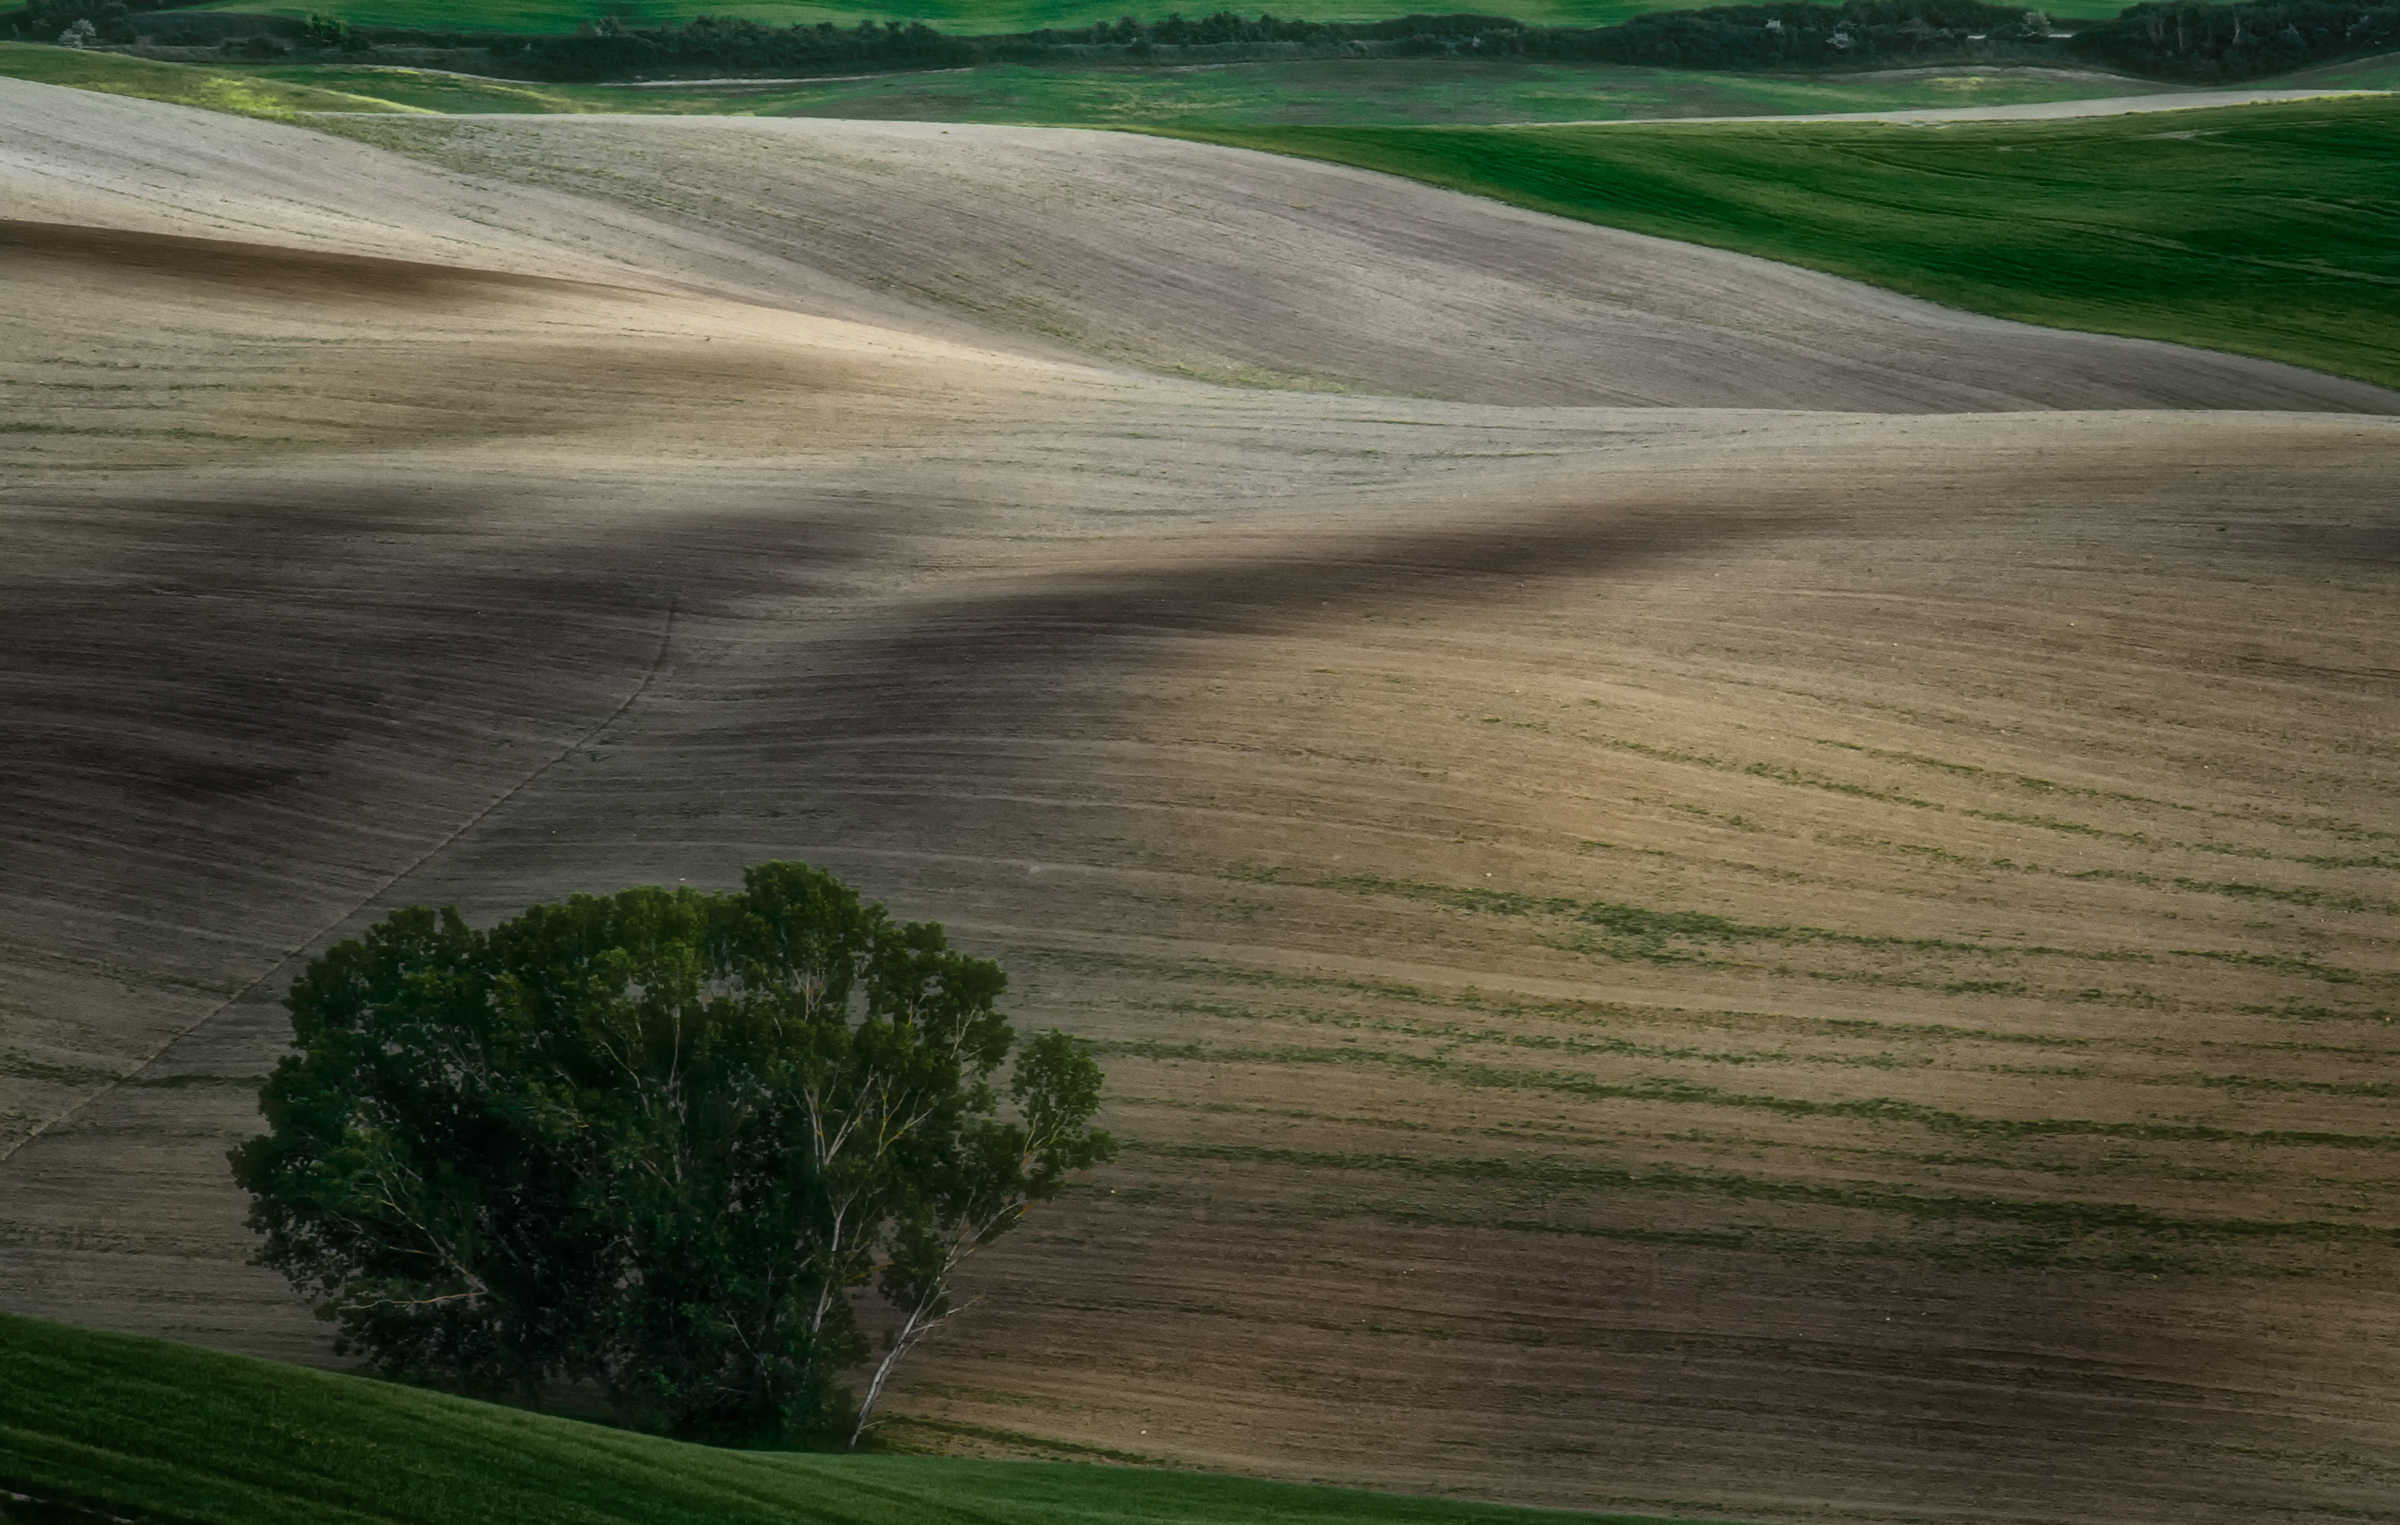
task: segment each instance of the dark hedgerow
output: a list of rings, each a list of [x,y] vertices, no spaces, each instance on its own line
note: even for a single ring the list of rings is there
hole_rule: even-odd
[[[994,1006],[1006,983],[998,966],[951,951],[935,924],[898,924],[827,874],[797,863],[754,866],[737,894],[642,888],[536,907],[486,932],[420,906],[401,911],[311,963],[287,997],[298,1045],[261,1095],[270,1131],[231,1152],[265,1241],[258,1260],[285,1273],[382,1373],[529,1397],[560,1378],[598,1383],[627,1425],[703,1438],[859,1436],[894,1362],[952,1311],[949,1282],[960,1260],[1116,1147],[1088,1125],[1100,1102],[1101,1072],[1078,1042],[1055,1032],[1022,1044]],[[845,1380],[873,1360],[863,1404]],[[887,1312],[861,1317],[871,1294]]]
[[[2356,55],[2400,49],[2400,3],[2371,4],[2340,0],[2266,0],[2224,5],[2187,0],[2135,5],[2112,20],[2083,25],[2072,42],[2074,51],[2093,60],[2157,78],[2204,82],[2258,79]]]
[[[945,67],[997,62],[1145,63],[1215,56],[1411,56],[1580,60],[1698,69],[1814,69],[1874,67],[1933,58],[2048,53],[2050,21],[2038,12],[1968,0],[1852,0],[1839,6],[1797,3],[1659,12],[1598,29],[1532,27],[1505,17],[1476,13],[1416,14],[1373,23],[1331,23],[1227,12],[1145,21],[1132,17],[1080,27],[991,36],[951,36],[919,23],[804,24],[778,29],[745,20],[703,16],[680,28],[625,29],[606,23],[590,35],[507,41],[494,50],[520,72],[562,81],[672,74]]]

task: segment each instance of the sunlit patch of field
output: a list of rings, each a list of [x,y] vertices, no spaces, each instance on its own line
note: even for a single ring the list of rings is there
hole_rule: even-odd
[[[0,76],[276,120],[289,120],[302,111],[383,112],[413,109],[386,99],[343,91],[335,81],[308,78],[276,79],[236,69],[191,66],[21,42],[0,42]]]

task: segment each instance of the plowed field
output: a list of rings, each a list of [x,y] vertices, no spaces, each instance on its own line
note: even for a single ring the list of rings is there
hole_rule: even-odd
[[[285,1036],[276,1000],[302,957],[403,903],[453,902],[482,919],[577,889],[731,881],[746,861],[804,857],[1009,965],[1021,1027],[1069,1026],[1102,1046],[1124,1158],[975,1264],[980,1304],[905,1375],[895,1438],[967,1452],[1123,1457],[1507,1500],[1792,1519],[2213,1522],[2398,1518],[2400,815],[2394,812],[2395,396],[2264,362],[1977,319],[1788,267],[1572,224],[1342,168],[1103,134],[806,122],[395,122],[372,143],[0,81],[0,258],[12,318],[0,342],[0,756],[0,1308],[325,1362],[328,1331],[255,1268],[223,1161]]]

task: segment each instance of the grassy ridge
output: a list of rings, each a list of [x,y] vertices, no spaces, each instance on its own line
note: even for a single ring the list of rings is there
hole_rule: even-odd
[[[420,109],[383,99],[351,94],[295,80],[272,78],[244,71],[168,63],[34,44],[0,42],[0,76],[269,119],[290,120],[300,113],[321,111],[393,113]]]
[[[366,1380],[0,1315],[0,1488],[193,1525],[607,1525],[1126,1525],[1270,1520],[1299,1525],[1590,1525],[1624,1518],[1478,1505],[1126,1467],[729,1452],[670,1442]]]
[[[2400,54],[2386,54],[2304,71],[2273,82],[2282,87],[2354,89],[2359,90],[2400,90]]]
[[[1648,117],[1810,113],[2007,104],[2079,98],[2099,89],[2137,93],[2163,88],[2054,74],[1954,72],[1824,79],[1769,78],[1620,66],[1411,59],[1271,61],[1202,69],[1065,68],[1007,65],[792,84],[659,87],[522,83],[400,68],[329,65],[252,65],[260,76],[341,90],[447,113],[570,112],[833,116],[892,120],[1069,125],[1489,124]]]
[[[1704,73],[1624,66],[1416,59],[1300,60],[1185,69],[1068,68],[1009,65],[784,84],[739,83],[644,87],[515,81],[424,69],[354,64],[189,65],[14,43],[0,45],[0,75],[279,119],[305,112],[592,113],[833,116],[865,119],[1104,126],[1232,126],[1388,124],[1504,124],[1655,117],[1814,113],[2011,104],[2081,98],[2096,89],[2133,94],[2169,88],[2048,73],[1953,71],[1800,79]]]
[[[2400,387],[2400,139],[2400,100],[2363,98],[2072,121],[1950,124],[1940,128],[1857,124],[1765,124],[1638,127],[1175,129],[1175,136],[1359,165],[1595,223],[1762,255],[2004,318],[2231,350]]]

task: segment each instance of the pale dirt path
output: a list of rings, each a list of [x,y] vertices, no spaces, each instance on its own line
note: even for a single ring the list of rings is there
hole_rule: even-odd
[[[1240,316],[1237,248],[1343,251],[1342,285],[1405,294],[1468,258],[1619,284],[1618,309],[1725,327],[1752,265],[1606,264],[1620,244],[1364,177],[1251,183],[1202,153],[1122,174],[1001,135],[960,151],[990,182],[980,207],[935,134],[635,132],[539,141],[560,184],[498,188],[313,139],[163,108],[79,124],[43,98],[45,145],[7,171],[54,213],[154,233],[9,233],[0,374],[14,431],[0,440],[0,1118],[12,1138],[82,1105],[0,1166],[0,1307],[320,1362],[327,1333],[255,1268],[222,1163],[286,1034],[271,995],[301,956],[403,901],[455,901],[480,918],[579,888],[726,880],[760,857],[810,858],[1009,963],[1020,1021],[1100,1037],[1128,1159],[984,1262],[989,1301],[910,1373],[894,1405],[954,1449],[996,1430],[1271,1475],[1717,1517],[2162,1525],[2355,1524],[2400,1498],[2390,1169],[2389,1136],[2400,940],[2389,747],[2400,543],[2385,505],[2400,423],[2275,411],[1876,412],[1955,403],[1942,378],[1857,380],[1881,299],[1835,284],[1764,289],[1813,316],[1858,411],[1542,407],[1213,387],[1034,343],[985,295],[1025,267],[1109,322],[1152,314],[1162,354]],[[2189,357],[2141,346],[2010,351],[2050,385],[2145,396]],[[1619,945],[1591,901],[1834,933]],[[949,266],[977,306],[853,280],[874,249]],[[2193,1230],[2047,1235],[2065,1211],[2120,1222],[2124,1204]],[[1939,1129],[1943,1117],[2094,1120],[2090,1136]],[[1294,353],[1432,367],[1403,324],[1372,347]],[[2294,1222],[2313,1238],[2205,1237],[2223,1218]],[[1519,281],[1479,295],[1494,315],[1542,316]],[[1434,218],[1438,260],[1375,218]],[[613,161],[617,202],[575,194]]]
[[[2159,95],[2121,96],[2020,104],[1949,108],[1923,108],[1876,112],[1726,117],[1677,117],[1634,119],[1603,119],[1535,124],[1545,126],[1612,126],[1685,124],[1860,123],[1929,123],[1989,121],[2062,120],[2360,96],[2381,96],[2390,91],[2339,89],[2275,89],[2188,91]]]

